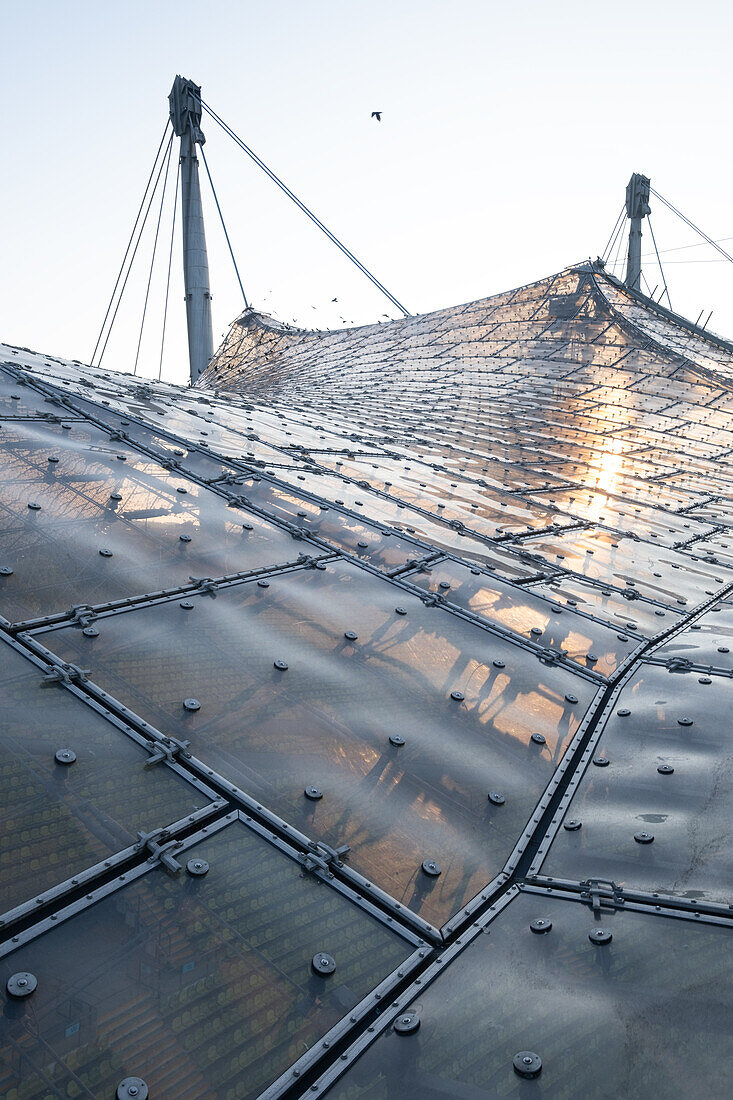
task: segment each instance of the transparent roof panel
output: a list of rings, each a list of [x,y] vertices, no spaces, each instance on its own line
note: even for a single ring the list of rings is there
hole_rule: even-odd
[[[603,586],[601,581],[593,581],[570,575],[560,575],[545,583],[532,586],[534,591],[569,609],[577,609],[604,621],[617,630],[628,632],[648,638],[654,637],[660,630],[667,629],[677,621],[683,613],[683,607],[673,608],[636,596],[637,589],[628,585],[623,591]]]
[[[0,501],[0,566],[13,572],[0,577],[0,613],[13,621],[67,609],[74,603],[95,604],[188,583],[190,576],[216,576],[296,559],[308,543],[294,541],[290,534],[243,510],[228,508],[227,501],[176,473],[171,473],[85,422],[70,422],[69,427],[27,421],[5,426],[2,435],[4,480]]]
[[[537,655],[491,634],[350,565],[336,563],[322,570],[306,569],[220,591],[215,599],[190,597],[194,609],[184,610],[179,601],[96,620],[100,636],[91,640],[69,628],[43,635],[43,641],[67,659],[90,668],[92,679],[159,728],[191,741],[192,752],[308,835],[334,845],[351,844],[350,865],[433,923],[442,923],[502,869],[596,692],[595,685],[566,669],[541,663]],[[438,860],[443,873],[434,879],[420,871],[423,860]],[[194,714],[185,711],[183,701],[191,696],[202,704]],[[312,785],[324,795],[314,802],[303,794]],[[489,802],[489,791],[501,794],[502,804]]]
[[[524,543],[522,548],[556,566],[621,589],[635,588],[640,595],[674,608],[700,604],[733,579],[733,571],[721,565],[710,565],[693,553],[671,549],[628,537],[622,537],[606,531],[598,530],[544,537]]]
[[[542,865],[542,875],[580,880],[595,877],[609,879],[634,889],[721,902],[733,898],[733,756],[727,723],[721,720],[733,703],[733,684],[729,678],[671,671],[657,665],[641,665],[624,688],[604,726],[593,756],[601,765],[590,763],[565,813],[564,820],[581,821],[581,827],[571,830],[560,828]]]
[[[300,866],[236,821],[217,835],[201,841],[181,857],[210,863],[206,876],[170,875],[159,867],[4,959],[3,987],[11,972],[30,971],[39,983],[31,998],[3,1006],[13,1052],[0,1067],[0,1084],[6,1097],[84,1096],[113,1097],[121,1080],[132,1075],[144,1079],[151,1097],[253,1100],[403,961],[414,950],[408,942],[334,890],[300,873]],[[313,970],[312,959],[326,950],[336,962],[335,970],[323,978]]]
[[[723,1096],[728,1091],[728,1069],[733,1052],[733,1014],[728,993],[733,975],[732,929],[630,912],[604,912],[602,925],[613,934],[611,943],[595,945],[588,933],[599,925],[585,905],[541,894],[521,893],[481,933],[407,1008],[418,1012],[421,1027],[413,1034],[399,1035],[390,1026],[327,1094],[334,1100],[376,1100],[442,1098],[586,1097],[590,1100],[615,1100],[620,1094],[633,1100],[690,1095]],[[541,1074],[534,1080],[521,1079],[512,1067],[515,1054],[530,1051],[541,1057]],[[537,918],[551,921],[551,931],[534,935],[528,926]]]
[[[571,661],[608,677],[638,646],[638,640],[627,635],[619,636],[619,629],[613,629],[575,612],[574,608],[540,597],[527,587],[513,586],[455,562],[448,560],[424,566],[421,571],[408,575],[410,581],[445,602],[453,604],[531,641],[556,651],[565,651]]]
[[[655,651],[655,657],[667,660],[679,658],[697,664],[709,665],[733,675],[733,601],[724,600],[711,607],[688,628],[676,635]]]
[[[3,798],[0,804],[0,830],[3,840],[0,856],[0,914],[136,841],[137,830],[149,831],[172,823],[208,803],[208,799],[167,767],[144,768],[149,754],[105,719],[59,685],[46,685],[42,670],[0,640],[0,745]],[[57,762],[55,753],[69,748],[77,758],[69,765]]]

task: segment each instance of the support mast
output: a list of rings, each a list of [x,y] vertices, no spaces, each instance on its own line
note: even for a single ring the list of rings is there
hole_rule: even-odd
[[[208,263],[196,150],[196,144],[203,145],[205,139],[200,126],[201,118],[200,87],[189,80],[177,75],[169,97],[171,122],[175,134],[180,137],[180,156],[184,275],[191,384],[195,383],[206,367],[213,354],[213,344]]]
[[[631,223],[630,227],[628,257],[625,284],[636,291],[640,291],[641,275],[641,242],[642,234],[641,225],[642,219],[650,213],[649,199],[650,193],[650,178],[635,172],[631,177],[626,190],[626,211]]]

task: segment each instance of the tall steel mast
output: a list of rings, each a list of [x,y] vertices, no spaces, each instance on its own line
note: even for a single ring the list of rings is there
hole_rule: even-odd
[[[191,384],[195,383],[206,367],[213,354],[213,340],[211,316],[211,299],[207,253],[196,150],[196,145],[203,145],[205,138],[200,126],[201,116],[200,86],[181,76],[176,76],[169,98],[171,123],[175,134],[180,137],[180,156],[184,275]]]
[[[641,278],[641,242],[642,234],[641,225],[642,219],[650,213],[649,199],[650,195],[650,178],[635,172],[631,177],[626,190],[626,211],[631,223],[630,230],[627,268],[625,280],[626,285],[640,292]]]

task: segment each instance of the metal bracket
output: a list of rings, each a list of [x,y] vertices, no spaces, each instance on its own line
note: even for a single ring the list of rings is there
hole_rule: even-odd
[[[69,612],[71,623],[84,627],[90,624],[96,617],[94,612],[90,605],[80,604],[78,605],[72,605]]]
[[[188,751],[190,744],[189,740],[182,741],[174,737],[164,737],[162,741],[153,743],[149,745],[150,756],[143,766],[149,769],[164,760],[171,762],[176,760],[179,755],[187,759],[191,757],[191,753]]]
[[[56,683],[63,683],[86,682],[91,669],[84,670],[73,664],[64,664],[59,666],[54,666],[45,673],[41,686],[49,686]]]
[[[323,841],[311,842],[309,844],[310,852],[298,855],[298,858],[307,872],[320,870],[330,877],[334,877],[331,868],[344,866],[342,858],[350,851],[350,845],[343,845],[335,849]]]
[[[611,880],[595,879],[589,879],[581,882],[581,900],[589,905],[593,910],[596,919],[600,918],[602,908],[613,909],[623,908],[625,901],[622,889]]]
[[[202,591],[214,593],[218,590],[218,582],[209,577],[201,577],[189,576],[189,580],[194,584]]]
[[[149,833],[137,831],[138,841],[134,846],[136,850],[141,851],[147,848],[151,854],[148,858],[148,863],[159,862],[174,874],[180,873],[181,864],[173,857],[172,853],[181,849],[183,845],[183,840],[168,840],[169,834],[167,829],[160,828]]]

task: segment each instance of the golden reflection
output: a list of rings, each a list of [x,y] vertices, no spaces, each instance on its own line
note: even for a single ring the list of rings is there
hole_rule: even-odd
[[[608,504],[607,500],[602,494],[611,494],[619,490],[619,480],[623,463],[623,441],[617,437],[608,438],[606,448],[591,460],[589,467],[589,472],[596,472],[595,481],[598,493],[589,498],[588,506],[584,511],[585,518],[593,522],[598,522]]]

